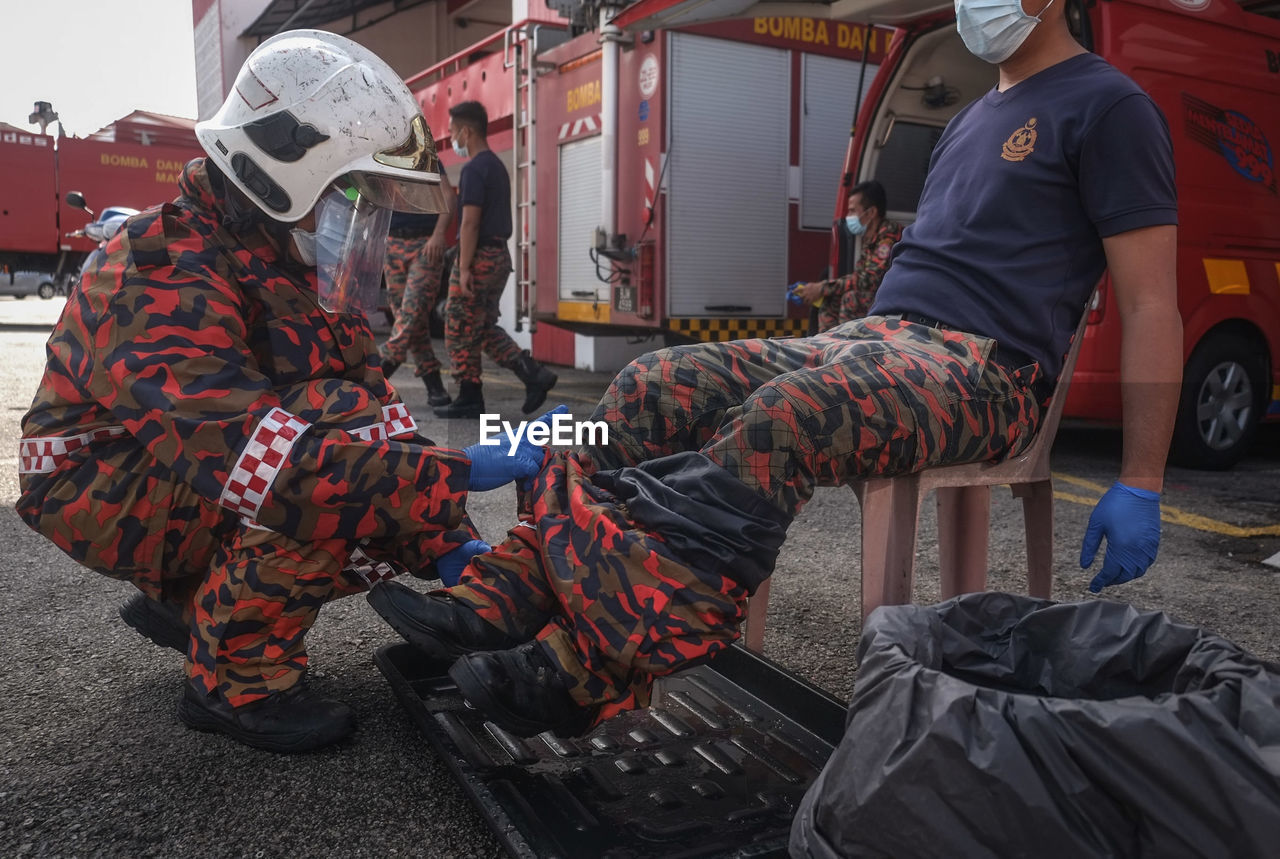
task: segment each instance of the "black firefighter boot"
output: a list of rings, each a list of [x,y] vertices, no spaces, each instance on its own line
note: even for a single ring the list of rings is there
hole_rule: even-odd
[[[459,396],[449,404],[435,408],[434,412],[437,417],[448,419],[461,418],[478,419],[485,409],[481,383],[477,381],[461,380],[459,388]]]
[[[443,383],[439,371],[433,371],[422,377],[428,394],[428,403],[433,407],[449,405],[453,401]]]
[[[545,401],[548,393],[558,381],[558,376],[534,359],[528,350],[523,350],[512,369],[517,376],[526,385],[526,395],[522,408],[523,414],[529,414],[538,409]]]

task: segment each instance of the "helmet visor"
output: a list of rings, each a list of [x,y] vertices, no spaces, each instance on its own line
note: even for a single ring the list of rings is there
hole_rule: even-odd
[[[385,245],[392,211],[360,196],[352,202],[344,194],[335,192],[325,195],[316,206],[316,255],[318,299],[322,308],[330,312],[369,315],[377,309],[385,252]]]
[[[446,211],[445,198],[437,179],[435,183],[415,181],[364,171],[352,171],[344,177],[352,183],[364,199],[388,210],[432,214]]]

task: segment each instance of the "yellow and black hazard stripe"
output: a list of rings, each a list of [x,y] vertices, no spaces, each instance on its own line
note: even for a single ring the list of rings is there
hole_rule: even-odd
[[[668,329],[687,338],[707,342],[722,342],[742,339],[792,337],[808,335],[808,319],[755,319],[751,318],[733,319],[678,318],[667,320]]]

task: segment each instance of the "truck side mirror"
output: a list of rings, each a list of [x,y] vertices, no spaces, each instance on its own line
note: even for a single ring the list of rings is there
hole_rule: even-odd
[[[77,191],[69,191],[65,197],[65,202],[71,207],[85,211],[90,215],[94,217],[94,212],[87,207],[83,194]]]

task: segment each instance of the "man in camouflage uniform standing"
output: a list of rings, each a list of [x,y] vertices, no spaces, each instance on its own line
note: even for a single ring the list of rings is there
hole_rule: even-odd
[[[902,225],[886,218],[886,193],[880,182],[871,180],[854,186],[848,195],[845,225],[850,234],[861,239],[862,250],[852,271],[838,278],[799,285],[794,293],[803,301],[818,305],[818,331],[828,331],[840,324],[867,316],[881,282],[890,265],[893,246],[902,238]]]
[[[429,406],[443,406],[452,401],[441,380],[441,365],[434,352],[431,337],[431,315],[437,301],[445,257],[448,231],[452,223],[456,197],[442,166],[440,174],[447,210],[441,214],[395,213],[392,217],[388,236],[384,274],[394,318],[391,334],[380,349],[383,373],[389,378],[411,355],[415,362],[415,375],[422,379],[427,389]]]
[[[48,365],[21,431],[19,515],[86,568],[134,583],[140,592],[120,609],[123,620],[153,641],[185,653],[187,676],[177,714],[192,728],[223,733],[249,745],[281,752],[301,751],[336,742],[355,727],[350,707],[307,688],[304,637],[325,601],[365,590],[372,582],[404,570],[431,576],[455,572],[481,547],[462,509],[468,493],[536,473],[545,451],[525,445],[509,458],[500,447],[442,450],[417,434],[413,419],[381,374],[366,313],[376,305],[390,207],[427,213],[444,208],[432,139],[414,99],[395,73],[368,49],[335,34],[301,29],[276,35],[250,54],[220,112],[195,128],[208,157],[186,165],[176,201],[136,214],[106,246],[107,260],[75,290],[48,343]]]
[[[1170,132],[1156,105],[1134,82],[1073,41],[1062,4],[1036,2],[1018,22],[1022,27],[995,52],[986,22],[1004,8],[958,0],[959,32],[972,53],[1000,66],[999,86],[952,119],[935,149],[916,221],[907,229],[869,316],[811,338],[677,347],[645,355],[619,374],[594,415],[610,424],[609,446],[555,457],[536,482],[532,518],[492,552],[474,557],[457,587],[426,595],[387,582],[372,590],[369,601],[408,641],[439,658],[455,658],[450,674],[464,696],[491,720],[515,733],[579,733],[614,712],[647,704],[652,679],[713,656],[737,637],[749,596],[771,574],[788,526],[816,485],[831,486],[870,476],[893,476],[943,464],[1001,460],[1023,450],[1033,438],[1086,302],[1105,269],[1123,319],[1124,451],[1119,478],[1096,504],[1082,542],[1080,567],[1090,567],[1105,536],[1105,561],[1089,586],[1094,592],[1144,575],[1161,542],[1159,492],[1181,386],[1182,330],[1176,303],[1177,204]]]
[[[522,411],[527,415],[541,406],[558,377],[519,348],[505,330],[498,326],[499,302],[512,268],[507,243],[512,234],[510,179],[504,164],[487,145],[487,112],[478,101],[466,101],[451,107],[449,129],[453,148],[460,157],[469,159],[460,173],[458,203],[460,209],[458,254],[450,279],[446,319],[446,342],[460,394],[451,404],[436,409],[436,416],[447,418],[478,418],[485,410],[481,380],[481,355],[486,352],[501,367],[512,370],[527,387]]]

